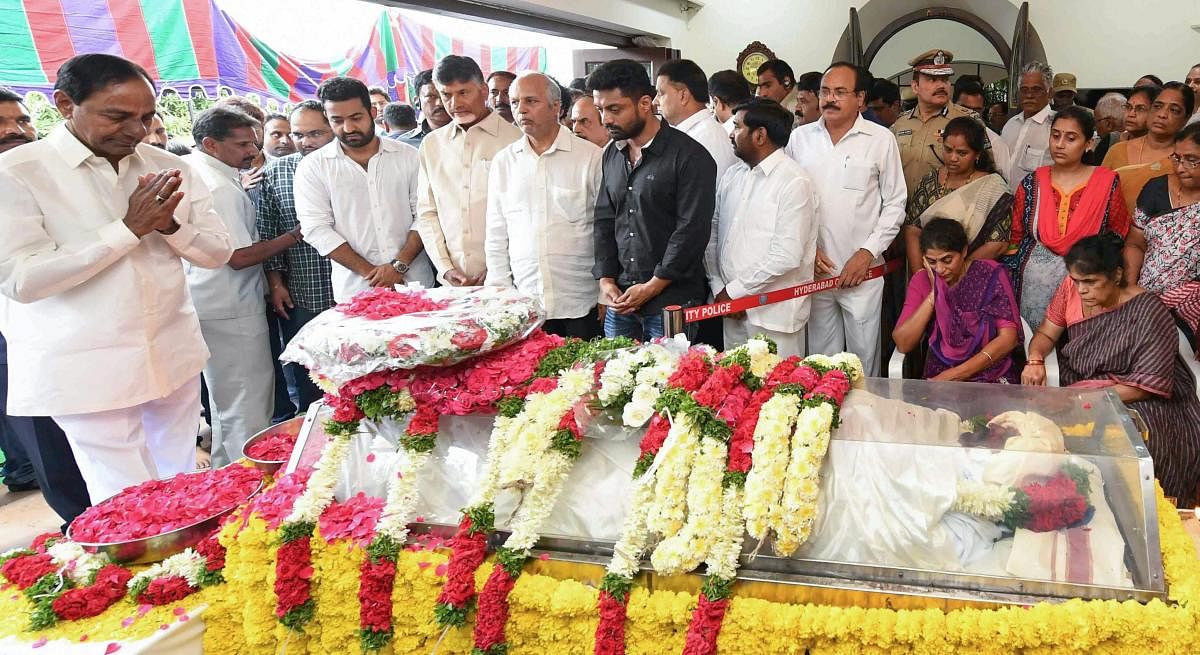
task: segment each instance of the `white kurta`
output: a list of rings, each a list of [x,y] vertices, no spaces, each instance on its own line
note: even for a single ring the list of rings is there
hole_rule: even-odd
[[[232,251],[226,230],[213,208],[211,195],[181,158],[151,146],[138,146],[134,154],[121,161],[119,173],[60,125],[45,139],[0,154],[0,291],[7,299],[1,330],[8,341],[10,374],[9,414],[30,416],[85,413],[128,407],[166,396],[197,376],[208,356],[185,281],[181,257],[198,266],[214,268],[224,265]],[[182,167],[184,198],[175,215],[180,227],[173,235],[152,232],[138,240],[122,222],[140,175]]]
[[[733,298],[764,293],[813,280],[817,235],[817,200],[810,179],[803,169],[782,150],[777,150],[753,168],[740,161],[725,174],[718,187],[712,234],[705,255],[705,265],[713,294],[723,289]],[[753,334],[756,328],[800,337],[809,317],[809,296],[747,310],[745,319],[726,319],[727,333],[739,343]],[[801,346],[789,348],[788,354],[797,354],[803,348],[800,339],[793,339]]]
[[[13,415],[52,415],[64,430],[94,502],[128,485],[190,469],[194,462],[195,431],[200,417],[197,376],[209,356],[187,288],[181,257],[198,266],[214,268],[224,265],[232,251],[227,232],[213,208],[209,190],[180,158],[149,145],[139,145],[133,154],[119,161],[119,171],[80,142],[63,124],[45,139],[0,154],[0,291],[0,329],[8,339],[10,376],[8,412]],[[171,235],[152,232],[138,239],[123,223],[130,194],[137,188],[139,176],[174,168],[183,170],[181,190],[185,195],[174,216],[180,227]]]
[[[471,278],[485,271],[484,247],[489,170],[493,159],[500,150],[522,137],[520,130],[493,111],[466,131],[453,122],[429,133],[421,143],[418,214],[417,226],[440,280],[445,281],[444,274],[453,267]]]
[[[881,264],[883,254],[895,237],[903,220],[907,194],[897,143],[891,131],[859,116],[851,128],[836,144],[832,143],[823,118],[794,130],[787,150],[811,178],[819,200],[818,214],[820,222],[818,246],[839,271],[858,249],[866,249],[873,257],[872,265]],[[878,375],[880,317],[883,279],[874,279],[851,289],[827,291],[814,295],[809,330],[809,350],[829,354],[847,349],[859,356],[868,375]]]
[[[601,181],[602,149],[573,135],[567,128],[560,126],[554,145],[538,156],[524,137],[500,151],[493,160],[490,172],[485,250],[487,273],[485,284],[514,287],[524,293],[540,298],[548,319],[567,319],[583,317],[596,307],[600,287],[591,272],[594,259],[593,228],[595,204]]]
[[[1054,114],[1048,105],[1027,119],[1023,113],[1019,113],[1009,119],[1002,131],[1002,138],[1009,147],[1009,164],[1005,173],[1010,188],[1015,192],[1024,178],[1038,168],[1052,163],[1049,148],[1049,135]]]
[[[274,402],[274,376],[265,311],[265,283],[261,264],[236,270],[228,265],[207,270],[185,264],[189,288],[200,319],[202,332],[211,355],[202,373],[209,392],[212,432],[211,459],[214,466],[223,466],[241,457],[241,448],[248,438],[269,425]],[[236,249],[250,246],[258,240],[255,208],[240,183],[238,170],[203,152],[197,151],[184,158],[194,169],[213,195],[214,207],[230,234],[231,245]]]
[[[393,261],[415,227],[419,165],[417,151],[407,144],[385,138],[380,140],[380,150],[369,160],[366,170],[345,154],[337,139],[303,159],[297,168],[294,189],[296,211],[304,239],[325,257],[345,242],[359,255],[376,267]],[[332,266],[332,282],[335,300],[342,303],[369,286],[363,277],[333,261]],[[411,262],[404,280],[420,282],[431,288],[434,280],[430,259],[423,252]]]
[[[702,145],[713,158],[717,166],[717,174],[716,179],[719,184],[727,170],[739,161],[734,151],[729,132],[717,121],[707,109],[702,109],[674,126]]]

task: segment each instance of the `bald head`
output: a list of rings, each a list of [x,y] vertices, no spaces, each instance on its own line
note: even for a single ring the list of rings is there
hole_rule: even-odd
[[[561,89],[549,76],[534,72],[527,72],[517,76],[510,89],[510,95],[513,115],[517,126],[534,141],[553,140],[559,126],[558,121],[561,105]]]

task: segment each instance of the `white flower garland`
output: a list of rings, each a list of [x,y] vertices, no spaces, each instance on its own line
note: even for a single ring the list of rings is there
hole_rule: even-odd
[[[350,441],[353,435],[339,435],[330,437],[325,445],[303,492],[295,501],[291,511],[283,523],[296,523],[305,522],[315,524],[334,499],[334,492],[342,465],[350,450]]]
[[[716,529],[715,542],[709,550],[705,562],[708,575],[724,579],[732,579],[737,573],[745,531],[742,510],[744,503],[744,490],[734,485],[722,489],[720,524]]]
[[[409,523],[415,514],[415,510],[419,497],[418,483],[419,475],[431,458],[431,454],[405,451],[404,461],[399,465],[395,475],[389,482],[385,504],[376,526],[376,534],[389,536],[398,544],[403,544],[407,539]]]
[[[550,450],[553,437],[563,416],[593,387],[594,375],[590,366],[566,371],[559,376],[557,388],[544,394],[531,394],[527,399],[524,409],[514,420],[513,430],[514,434],[508,446],[501,454],[498,476],[498,483],[501,488],[526,488],[534,484],[546,468],[547,464],[540,460],[543,454]]]
[[[614,545],[613,557],[607,568],[607,572],[631,579],[639,571],[642,554],[645,552],[649,538],[647,527],[648,514],[654,499],[654,478],[647,472],[634,481],[629,509],[623,521],[619,539]]]
[[[112,561],[104,553],[88,553],[82,546],[75,542],[63,539],[56,541],[47,548],[46,552],[51,558],[54,564],[60,567],[60,572],[65,573],[76,585],[83,586],[87,585],[93,574]]]
[[[865,380],[865,370],[859,357],[853,353],[847,352],[843,352],[834,355],[828,359],[831,365],[842,369],[847,375],[852,387],[861,388]]]
[[[665,575],[672,575],[689,571],[697,567],[708,554],[720,534],[719,528],[722,516],[722,482],[728,454],[727,443],[715,438],[702,438],[698,450],[684,453],[694,457],[686,488],[687,516],[682,528],[674,534],[666,535],[652,553],[651,562],[656,572]]]
[[[744,514],[747,532],[760,543],[766,538],[771,526],[771,514],[778,505],[783,493],[789,454],[789,437],[799,412],[800,398],[792,394],[778,394],[773,396],[762,405],[754,434],[754,443],[752,454],[753,465],[746,477],[744,500]]]
[[[470,507],[493,503],[499,487],[498,483],[501,457],[513,439],[514,429],[518,424],[515,417],[497,416],[489,440],[484,467],[479,483],[468,505]]]
[[[188,548],[183,551],[149,567],[131,578],[127,583],[127,589],[133,589],[143,581],[149,581],[161,577],[172,577],[176,576],[184,578],[191,587],[196,588],[201,586],[200,577],[207,565],[207,559],[192,548]]]
[[[810,535],[818,504],[819,494],[819,471],[827,451],[832,425],[833,407],[826,401],[814,407],[806,407],[800,412],[792,439],[790,456],[783,488],[783,495],[771,515],[772,528],[775,534],[774,547],[776,554],[783,557],[790,556]]]
[[[770,372],[781,360],[779,356],[771,351],[772,344],[764,337],[759,335],[752,338],[733,352],[744,348],[750,358],[750,374],[764,380]]]
[[[515,514],[509,526],[511,533],[503,545],[504,548],[520,551],[528,551],[540,537],[539,530],[552,511],[574,461],[562,454],[552,450],[542,454],[539,474],[533,481],[533,485],[525,495],[520,507]]]
[[[1009,508],[1015,499],[1015,490],[1010,486],[963,479],[959,479],[957,483],[957,495],[950,511],[961,512],[994,522],[999,522],[1003,520],[1005,510]]]
[[[699,448],[699,434],[692,418],[685,414],[673,418],[667,437],[656,459],[657,470],[653,464],[647,474],[654,476],[654,491],[653,500],[648,512],[646,525],[650,532],[665,537],[676,534],[683,526],[687,515],[686,493],[692,465],[692,458]]]

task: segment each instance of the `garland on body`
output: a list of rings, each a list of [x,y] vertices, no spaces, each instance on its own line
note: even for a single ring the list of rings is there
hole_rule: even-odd
[[[1019,485],[1003,485],[964,480],[958,480],[957,496],[951,509],[1001,524],[1011,532],[1019,528],[1037,532],[1049,532],[1086,524],[1094,512],[1089,496],[1091,486],[1087,471],[1075,464],[1065,463],[1055,473],[1044,480],[1031,480]]]
[[[513,533],[496,555],[500,564],[489,579],[488,603],[498,603],[506,597],[537,536],[537,530],[554,504],[550,497],[556,498],[571,464],[579,455],[581,431],[574,421],[573,406],[595,386],[595,375],[603,373],[603,363],[597,364],[595,370],[571,370],[574,366],[602,360],[605,354],[635,345],[628,338],[607,338],[588,341],[573,339],[550,351],[539,362],[524,397],[506,396],[497,405],[498,414],[490,437],[483,477],[448,546],[451,550],[446,580],[435,607],[435,617],[440,627],[462,626],[475,599],[474,575],[486,556],[486,540],[495,527],[494,497],[503,488],[516,488],[526,491],[512,522]],[[503,645],[503,621],[488,623],[482,633],[476,628],[476,642],[485,644],[484,650],[497,651]],[[507,579],[503,579],[498,571],[507,571]]]
[[[24,593],[33,605],[29,617],[29,630],[43,630],[62,620],[75,620],[97,616],[124,597],[127,582],[132,576],[130,570],[112,563],[106,555],[88,553],[78,544],[56,535],[43,535],[35,541],[32,549],[15,549],[0,555],[0,574]]]
[[[598,598],[600,618],[596,634],[595,653],[624,653],[624,620],[629,593],[642,556],[654,533],[664,537],[650,557],[656,570],[666,575],[690,570],[706,559],[724,559],[730,523],[741,523],[727,499],[737,496],[722,489],[726,481],[738,478],[727,473],[731,439],[762,383],[762,376],[778,362],[773,342],[758,337],[724,355],[715,365],[708,350],[694,349],[682,358],[658,404],[659,414],[654,417],[641,445],[642,451],[636,466],[632,501]]]

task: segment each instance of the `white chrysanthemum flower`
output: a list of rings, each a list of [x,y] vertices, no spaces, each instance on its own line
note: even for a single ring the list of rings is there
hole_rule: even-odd
[[[700,444],[700,450],[693,462],[687,483],[687,518],[682,528],[675,534],[664,539],[652,553],[651,562],[657,572],[663,575],[672,575],[687,572],[697,567],[704,559],[720,534],[720,525],[723,495],[722,484],[727,456],[727,445],[719,439],[703,438]]]
[[[389,482],[385,505],[376,527],[377,533],[389,536],[398,543],[403,543],[407,538],[408,530],[407,525],[412,520],[419,497],[418,481],[420,473],[431,458],[429,453],[421,453],[407,452],[405,457],[397,468],[396,474]]]
[[[744,497],[744,513],[747,530],[751,536],[760,541],[766,538],[770,525],[770,514],[779,502],[783,492],[784,479],[788,458],[788,438],[792,431],[792,426],[799,412],[799,398],[790,394],[773,396],[763,404],[755,430],[752,454],[753,466],[747,474]]]
[[[662,449],[659,454],[660,460],[655,477],[655,501],[648,515],[647,522],[651,532],[665,537],[672,536],[682,528],[687,513],[686,490],[692,463],[699,448],[698,434],[691,417],[685,414],[675,418]]]
[[[858,385],[865,380],[865,372],[861,361],[859,357],[853,353],[847,352],[843,352],[834,355],[830,358],[833,365],[848,371],[848,376],[852,385]]]
[[[828,444],[828,434],[832,426],[833,408],[829,403],[822,403],[815,407],[806,407],[800,412],[792,439],[789,463],[785,476],[783,495],[771,514],[770,521],[775,537],[775,552],[780,556],[790,556],[809,536],[819,497],[819,467],[825,456]]]
[[[951,509],[997,523],[1002,520],[1005,512],[1015,499],[1015,493],[1012,488],[1008,486],[960,479],[957,483],[957,496]]]
[[[652,477],[647,476],[634,480],[629,509],[623,521],[620,536],[615,545],[613,557],[607,568],[608,572],[630,579],[639,571],[641,558],[645,550],[649,537],[646,521],[649,509],[654,499],[653,493],[654,485]]]

